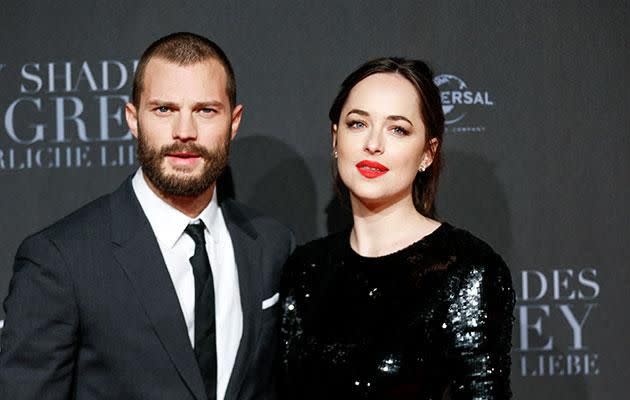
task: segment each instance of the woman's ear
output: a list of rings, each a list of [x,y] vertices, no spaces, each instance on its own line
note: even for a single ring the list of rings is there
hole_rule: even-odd
[[[437,138],[432,138],[429,142],[424,151],[422,157],[418,170],[422,172],[428,168],[432,164],[434,157],[438,150],[439,146],[439,142]]]
[[[332,124],[331,129],[332,143],[332,147],[333,153],[335,156],[336,159],[337,150],[336,152],[337,142],[337,135],[338,125],[336,124]]]

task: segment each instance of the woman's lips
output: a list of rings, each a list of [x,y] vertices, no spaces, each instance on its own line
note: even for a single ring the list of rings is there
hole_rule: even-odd
[[[387,167],[375,161],[363,160],[356,164],[356,167],[361,174],[365,177],[371,179],[379,177],[383,175],[389,171]]]

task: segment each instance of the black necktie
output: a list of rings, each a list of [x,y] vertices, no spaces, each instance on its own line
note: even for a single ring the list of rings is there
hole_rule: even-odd
[[[217,362],[216,351],[215,308],[213,282],[212,273],[205,244],[204,225],[200,220],[200,223],[188,225],[185,231],[195,242],[195,248],[194,255],[189,259],[192,266],[195,282],[195,344],[194,349],[206,389],[209,400],[216,399]]]

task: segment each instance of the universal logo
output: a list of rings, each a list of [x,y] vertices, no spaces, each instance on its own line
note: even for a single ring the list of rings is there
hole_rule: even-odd
[[[21,65],[0,65],[2,76],[10,77],[15,76],[14,91],[4,90],[0,95],[0,109],[4,129],[0,131],[0,170],[17,170],[39,168],[52,168],[121,167],[135,164],[135,144],[124,120],[124,107],[129,98],[130,87],[138,61],[101,60],[93,61],[28,62]]]
[[[601,291],[596,267],[562,267],[549,270],[522,270],[519,275],[515,275],[515,288],[517,292],[515,344],[514,351],[519,355],[515,358],[520,376],[579,376],[599,375],[599,355],[591,340],[593,327],[592,314],[597,312],[598,301]]]
[[[480,133],[485,131],[485,126],[475,125],[471,124],[471,121],[464,122],[464,119],[475,110],[493,107],[494,103],[488,91],[470,89],[464,80],[454,75],[446,74],[442,74],[434,77],[434,82],[440,90],[442,106],[445,117],[445,132],[450,133]]]

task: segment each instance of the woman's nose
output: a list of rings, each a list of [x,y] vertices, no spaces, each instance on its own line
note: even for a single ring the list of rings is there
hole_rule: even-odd
[[[372,154],[380,154],[384,151],[383,144],[383,139],[381,133],[376,130],[371,130],[368,135],[365,142],[364,146],[364,150]]]

